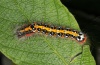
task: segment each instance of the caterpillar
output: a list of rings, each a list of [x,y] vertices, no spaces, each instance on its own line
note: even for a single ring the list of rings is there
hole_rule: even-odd
[[[70,28],[66,28],[59,26],[57,27],[55,26],[42,23],[38,23],[34,22],[35,23],[29,24],[18,29],[17,30],[17,34],[18,38],[20,38],[26,35],[26,36],[30,36],[29,35],[37,32],[40,33],[46,34],[52,36],[62,37],[66,38],[70,37],[76,40],[81,43],[84,43],[86,40],[86,35],[84,33],[80,32],[77,31]]]

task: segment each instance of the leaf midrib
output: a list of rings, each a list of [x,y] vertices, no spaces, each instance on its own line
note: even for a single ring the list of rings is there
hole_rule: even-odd
[[[64,58],[53,46],[49,43],[48,42],[46,39],[45,40],[48,45],[58,57],[58,58],[62,60],[62,61],[65,65],[69,65],[68,64]]]

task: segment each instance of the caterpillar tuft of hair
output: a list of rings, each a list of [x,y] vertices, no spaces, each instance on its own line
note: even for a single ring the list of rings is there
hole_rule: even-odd
[[[79,32],[70,28],[66,28],[59,26],[57,27],[55,26],[42,23],[38,23],[34,22],[35,23],[29,24],[18,29],[17,30],[17,34],[18,38],[20,38],[24,36],[30,36],[32,34],[37,32],[40,33],[46,34],[52,36],[62,37],[66,38],[70,37],[76,40],[82,44],[86,41],[86,37],[87,38],[85,34],[81,32]]]

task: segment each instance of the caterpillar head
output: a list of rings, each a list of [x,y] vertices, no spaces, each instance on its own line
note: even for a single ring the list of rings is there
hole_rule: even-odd
[[[81,32],[79,32],[79,34],[77,38],[75,39],[80,42],[84,42],[86,37],[85,38],[85,34]]]

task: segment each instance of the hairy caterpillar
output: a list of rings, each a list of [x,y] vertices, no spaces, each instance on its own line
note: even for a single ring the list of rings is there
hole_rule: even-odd
[[[86,35],[84,33],[76,31],[77,30],[73,30],[70,28],[64,28],[60,26],[56,27],[57,26],[50,25],[43,23],[39,23],[33,22],[35,23],[29,24],[28,25],[21,28],[17,29],[17,34],[18,38],[20,38],[24,36],[29,36],[31,34],[38,32],[38,33],[42,33],[53,36],[63,37],[66,38],[71,37],[79,42],[84,43],[86,40]]]

